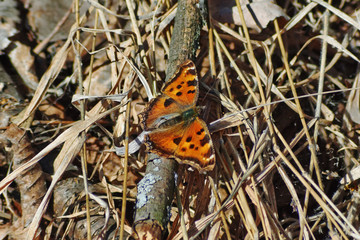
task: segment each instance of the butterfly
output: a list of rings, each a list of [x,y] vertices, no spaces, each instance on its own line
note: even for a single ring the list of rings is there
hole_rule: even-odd
[[[209,131],[205,122],[198,117],[199,109],[196,105],[199,93],[199,85],[195,65],[191,60],[187,60],[180,65],[176,72],[161,90],[161,94],[150,101],[148,105],[140,115],[142,126],[145,132],[145,144],[148,150],[163,157],[170,158],[174,158],[181,164],[185,163],[199,170],[199,172],[211,171],[214,167],[215,163],[215,157],[213,145]]]

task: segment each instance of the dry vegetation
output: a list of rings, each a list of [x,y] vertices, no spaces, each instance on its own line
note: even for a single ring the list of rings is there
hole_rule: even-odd
[[[242,20],[234,1],[209,2],[210,24],[202,27],[196,63],[201,83],[198,105],[206,107],[201,116],[208,124],[216,150],[216,168],[204,176],[184,165],[178,167],[177,194],[172,203],[170,220],[163,234],[169,239],[189,238],[195,234],[201,239],[360,239],[359,150],[360,99],[359,88],[360,4],[359,0],[323,1],[277,1],[277,6],[265,0],[248,5],[243,12],[248,28],[241,28]],[[0,157],[1,161],[0,239],[86,239],[90,230],[93,240],[99,237],[114,239],[131,235],[138,183],[144,176],[146,165],[146,148],[130,148],[130,154],[125,158],[114,153],[114,145],[125,146],[127,137],[133,140],[143,131],[139,125],[139,115],[148,101],[150,92],[156,95],[163,84],[176,8],[176,1],[104,1],[100,3],[91,0],[82,3],[79,16],[74,14],[78,2],[28,1],[24,3],[7,0],[0,2],[1,62]],[[252,12],[258,21],[249,21]],[[126,185],[126,200],[122,197]],[[87,221],[91,221],[91,228],[87,228]],[[229,18],[234,11],[234,19]],[[126,208],[126,216],[121,217]]]

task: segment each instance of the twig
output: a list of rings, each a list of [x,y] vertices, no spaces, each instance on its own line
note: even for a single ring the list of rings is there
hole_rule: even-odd
[[[155,154],[149,154],[149,158],[145,176],[138,187],[138,192],[135,219],[133,227],[134,231],[133,237],[142,239],[142,236],[151,236],[155,239],[160,239],[169,220],[169,213],[170,205],[172,201],[174,193],[175,179],[174,173],[177,167],[175,160],[162,158]],[[166,77],[167,82],[176,70],[179,64],[188,59],[193,59],[197,48],[200,35],[201,25],[200,13],[196,6],[196,1],[192,0],[183,0],[178,3],[177,13],[170,47],[169,59]]]

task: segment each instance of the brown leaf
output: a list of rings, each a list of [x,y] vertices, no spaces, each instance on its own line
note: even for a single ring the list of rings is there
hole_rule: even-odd
[[[255,30],[259,32],[267,26],[269,22],[273,20],[278,17],[288,18],[285,12],[277,5],[273,3],[269,0],[255,0],[250,2],[250,3],[246,0],[241,0],[240,2],[244,16],[247,27]],[[241,22],[238,10],[235,1],[231,0],[225,0],[221,1],[211,0],[209,4],[210,11],[213,18],[221,22],[234,23],[237,25],[241,25]]]
[[[32,221],[36,211],[46,191],[46,184],[43,172],[39,164],[35,164],[25,172],[17,177],[14,181],[17,183],[21,198],[21,210],[22,214],[20,222],[22,223],[19,227],[18,232],[22,232]],[[7,152],[10,161],[14,162],[13,169],[15,169],[33,157],[36,153],[32,147],[29,139],[26,135],[24,130],[18,128],[15,124],[11,124],[5,132],[0,135],[0,142],[2,146],[8,146],[4,148]]]
[[[28,2],[30,2],[29,15],[28,13],[29,24],[37,35],[40,40],[43,40],[51,34],[57,25],[62,19],[66,13],[71,8],[72,0],[60,1],[52,1],[32,0]],[[61,27],[53,37],[52,40],[55,41],[62,39],[66,39],[72,24],[74,21],[74,16],[72,16],[60,26]]]
[[[13,65],[18,73],[21,77],[22,79],[24,84],[33,91],[35,91],[37,87],[39,81],[35,73],[34,66],[34,57],[31,53],[31,49],[27,46],[18,41],[13,43],[16,45],[8,55]]]
[[[360,96],[359,92],[360,84],[360,71],[357,71],[357,76],[356,74],[355,80],[353,84],[352,89],[350,92],[346,106],[346,110],[350,117],[353,122],[360,124]]]
[[[19,13],[16,7],[17,3],[15,0],[2,0],[4,1],[0,1],[0,14],[1,18],[0,27],[0,50],[4,50],[11,42],[9,38],[15,35],[18,31],[16,28],[15,24],[20,22]]]

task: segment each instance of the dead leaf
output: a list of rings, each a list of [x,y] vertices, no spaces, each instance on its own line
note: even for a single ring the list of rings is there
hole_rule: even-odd
[[[17,3],[16,1],[12,0],[2,0],[4,1],[0,1],[0,15],[1,19],[0,24],[0,50],[4,50],[11,42],[12,41],[8,38],[14,36],[18,31],[16,28],[15,24],[20,22],[19,13],[16,7]]]
[[[34,61],[35,61],[34,57],[31,53],[31,51],[30,47],[25,45],[18,41],[17,41],[13,43],[16,45],[8,55],[13,65],[18,73],[21,77],[23,81],[23,82],[27,87],[33,91],[35,91],[38,85],[38,79],[35,73],[34,66]]]
[[[49,36],[57,26],[59,22],[63,21],[62,17],[63,18],[72,6],[72,0],[60,1],[48,1],[34,0],[30,0],[29,3],[30,5],[28,17],[29,21],[29,24],[37,35],[40,40],[43,40]],[[72,14],[61,26],[56,33],[52,38],[52,41],[55,41],[67,38],[70,29],[72,25],[75,20],[75,14]],[[89,5],[85,2],[82,6],[82,12],[83,12],[84,5],[87,9]]]
[[[40,111],[47,116],[52,119],[63,120],[65,119],[65,110],[64,106],[60,105],[61,104],[55,103],[52,104],[46,99],[39,105],[38,110]]]
[[[352,121],[356,123],[360,124],[360,93],[359,95],[360,87],[360,74],[359,67],[357,73],[357,74],[351,90],[350,93],[346,106],[346,110]]]
[[[108,65],[101,66],[93,72],[93,73],[90,80],[89,76],[85,79],[84,84],[84,92],[88,93],[89,95],[93,95],[104,96],[108,93],[111,88],[110,66],[110,65],[106,64]],[[80,89],[77,89],[77,93],[80,93]],[[104,62],[106,60],[100,59]],[[91,83],[88,82],[91,81]]]
[[[17,184],[21,198],[21,217],[19,220],[15,215],[12,224],[13,230],[10,234],[10,239],[20,239],[19,233],[25,233],[33,219],[34,214],[37,210],[46,191],[46,186],[45,177],[41,168],[40,164],[37,163],[27,170],[18,176],[15,180]],[[11,124],[5,132],[0,135],[0,144],[9,157],[8,161],[13,161],[13,169],[17,169],[23,164],[30,160],[36,153],[32,147],[29,139],[26,135],[24,130],[18,128],[15,124]],[[14,226],[17,226],[16,230]]]
[[[273,3],[269,0],[255,0],[250,2],[246,0],[241,0],[240,2],[244,16],[247,27],[255,30],[259,32],[267,26],[269,22],[273,20],[278,17],[283,17],[287,19],[289,18],[284,11],[277,5]],[[210,12],[212,17],[220,22],[233,23],[237,25],[241,25],[241,22],[238,10],[235,1],[231,0],[226,0],[220,1],[213,0],[209,1]]]

